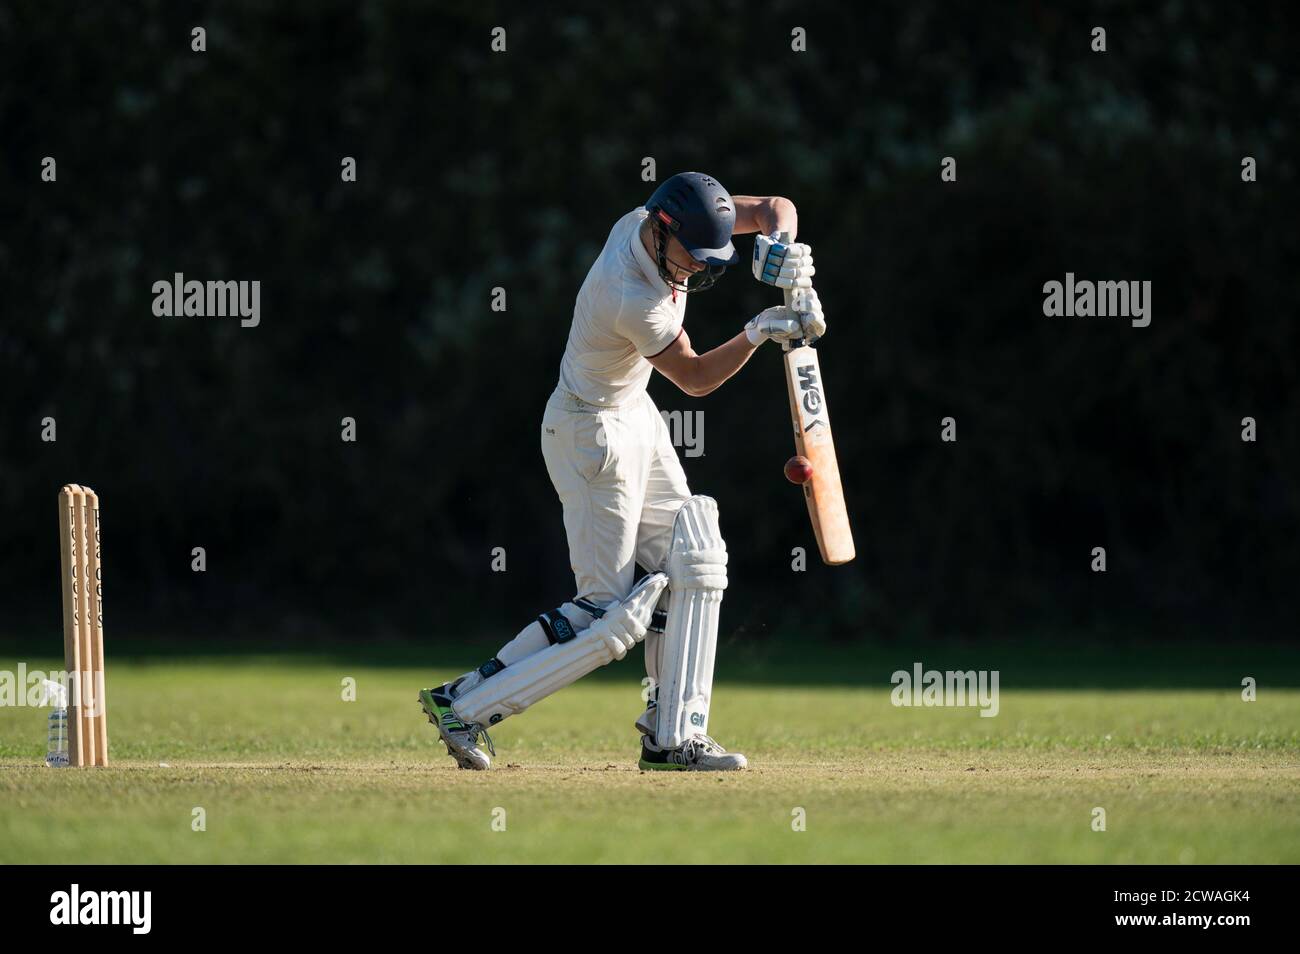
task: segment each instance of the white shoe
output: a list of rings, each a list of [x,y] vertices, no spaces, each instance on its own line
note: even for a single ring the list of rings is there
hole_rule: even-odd
[[[418,699],[431,724],[437,728],[450,756],[456,761],[459,768],[473,770],[486,770],[490,768],[492,758],[478,744],[481,737],[492,756],[496,754],[491,740],[486,731],[481,725],[463,722],[453,709],[449,684],[437,688],[420,690]]]
[[[729,753],[708,735],[691,737],[680,747],[672,749],[660,749],[652,744],[648,738],[642,739],[642,752],[638,766],[644,771],[737,771],[747,768],[747,758],[741,753]]]

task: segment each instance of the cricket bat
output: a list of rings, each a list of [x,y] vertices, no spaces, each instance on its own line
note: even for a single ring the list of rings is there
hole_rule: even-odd
[[[845,564],[855,558],[855,549],[844,498],[818,356],[813,347],[801,339],[793,342],[783,342],[785,373],[796,449],[796,453],[808,459],[812,466],[812,476],[802,485],[813,530],[823,562],[829,565]],[[784,289],[786,307],[792,304],[792,290]],[[779,238],[787,244],[790,240],[788,233],[782,233]]]

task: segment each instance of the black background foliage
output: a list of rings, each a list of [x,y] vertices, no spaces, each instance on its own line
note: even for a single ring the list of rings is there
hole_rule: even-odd
[[[655,188],[640,177],[642,157],[654,157],[660,180],[680,169],[708,170],[735,193],[786,195],[797,203],[831,325],[822,358],[860,559],[847,567],[790,573],[790,548],[813,545],[800,495],[780,475],[791,448],[778,352],[768,347],[719,392],[693,401],[657,377],[651,391],[664,410],[704,410],[705,457],[685,461],[693,490],[718,497],[732,565],[725,629],[882,640],[922,634],[1121,634],[1280,637],[1293,631],[1300,511],[1295,491],[1297,35],[1288,5],[1165,4],[837,5],[710,3],[559,8],[519,4],[41,3],[0,8],[0,514],[0,627],[59,625],[55,492],[69,480],[92,484],[104,498],[107,610],[116,631],[325,632],[438,635],[516,625],[572,594],[560,513],[537,449],[540,412],[555,380],[576,290],[613,222]],[[1087,279],[1152,280],[1154,323],[1042,317],[1042,284],[1070,272]],[[263,323],[152,317],[152,283],[172,277],[261,280]],[[777,297],[739,269],[689,305],[688,329],[698,348],[716,346]],[[1108,547],[1110,572],[1089,573],[1090,548]],[[809,53],[789,52],[791,27],[808,27]],[[1089,51],[1091,27],[1108,28],[1109,53]],[[358,158],[359,182],[339,182],[341,157]],[[490,548],[507,548],[509,573],[489,572]],[[958,159],[959,182],[939,182],[941,157]],[[207,547],[209,572],[189,571],[191,547]],[[959,443],[938,441],[943,416],[957,418]],[[208,53],[190,52],[190,28],[208,29]],[[490,29],[507,28],[509,53],[490,52]],[[358,419],[359,442],[340,442],[341,417]],[[58,183],[38,182],[45,155],[58,159]],[[1245,155],[1259,160],[1259,183],[1239,181]],[[1239,440],[1245,415],[1260,420],[1258,443]],[[58,443],[40,442],[44,416],[58,419]],[[488,310],[494,286],[510,295],[504,315]]]

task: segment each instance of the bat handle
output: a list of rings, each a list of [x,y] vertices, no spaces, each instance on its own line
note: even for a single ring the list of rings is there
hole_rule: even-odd
[[[796,347],[801,347],[805,345],[805,339],[801,339],[786,341],[782,341],[781,344],[783,351],[789,351]],[[793,289],[784,287],[783,292],[784,303],[787,308],[790,308],[793,300]],[[783,244],[789,244],[792,239],[788,231],[783,231],[778,234],[778,240]]]

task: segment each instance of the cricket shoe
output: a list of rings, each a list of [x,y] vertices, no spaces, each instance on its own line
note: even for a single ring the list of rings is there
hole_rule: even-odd
[[[639,766],[642,771],[737,771],[747,768],[747,758],[741,753],[729,753],[709,736],[703,735],[690,738],[682,746],[671,749],[662,749],[652,744],[649,738],[643,738]]]
[[[457,762],[459,769],[486,770],[490,768],[491,762],[488,752],[495,756],[494,746],[484,727],[476,723],[464,723],[452,707],[451,684],[445,684],[439,687],[420,690],[418,699],[431,724],[436,726],[449,754]],[[480,736],[487,747],[488,753],[478,746]]]

